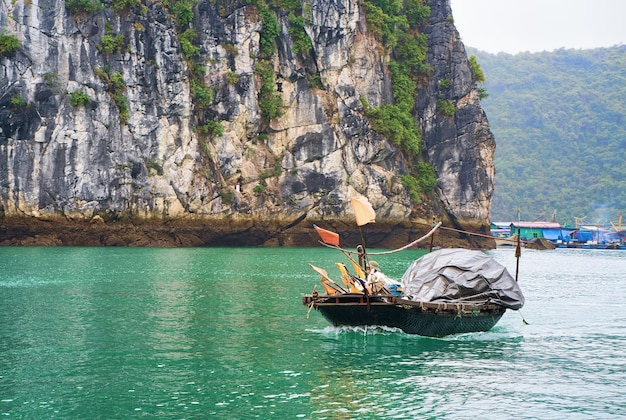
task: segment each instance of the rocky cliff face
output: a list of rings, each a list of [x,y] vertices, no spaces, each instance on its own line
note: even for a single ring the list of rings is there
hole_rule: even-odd
[[[277,9],[271,11],[278,24],[274,55],[262,61],[266,21],[258,8],[245,2],[201,0],[193,5],[191,22],[184,22],[161,2],[130,3],[104,2],[98,11],[73,10],[62,0],[1,0],[0,25],[4,34],[18,39],[21,46],[0,55],[0,244],[25,243],[130,245],[309,244],[317,240],[311,232],[312,222],[340,230],[348,240],[357,240],[349,197],[366,195],[377,212],[377,224],[368,226],[371,245],[394,246],[422,233],[435,217],[452,227],[486,232],[494,177],[493,155],[495,144],[482,109],[466,54],[454,25],[448,0],[426,0],[432,13],[420,29],[428,35],[427,62],[430,74],[419,79],[413,115],[424,140],[419,156],[410,156],[373,129],[364,109],[394,102],[387,52],[368,30],[360,0],[303,0],[304,28],[313,48],[305,55],[297,48],[291,18]],[[432,165],[438,183],[433,191],[412,199],[399,175],[409,174],[416,157]],[[264,89],[283,103],[270,119],[264,110]],[[454,106],[454,113],[440,113],[441,100]]]

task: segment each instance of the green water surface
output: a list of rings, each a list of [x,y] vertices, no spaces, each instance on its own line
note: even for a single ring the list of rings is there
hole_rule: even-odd
[[[625,251],[558,250],[549,252],[526,251],[522,258],[521,282],[528,302],[522,313],[530,325],[524,325],[518,312],[509,312],[492,331],[433,339],[378,329],[333,328],[315,311],[308,318],[300,297],[320,282],[307,263],[324,267],[338,280],[333,262],[346,260],[335,251],[322,248],[197,248],[189,249],[0,247],[0,415],[12,418],[107,419],[137,417],[166,418],[457,418],[466,416],[486,418],[619,418],[626,415],[626,364]],[[384,271],[397,279],[422,251],[408,251],[378,258]],[[497,250],[491,254],[514,271],[513,250]]]

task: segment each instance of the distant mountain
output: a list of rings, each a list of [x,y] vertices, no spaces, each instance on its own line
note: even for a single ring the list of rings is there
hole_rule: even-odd
[[[517,208],[525,220],[551,220],[556,211],[556,220],[562,223],[574,223],[576,217],[592,222],[604,223],[616,219],[619,211],[626,210],[626,46],[586,50],[558,50],[553,52],[510,54],[491,54],[468,47],[468,55],[475,55],[487,79],[484,86],[489,96],[481,101],[496,139],[496,182],[491,217],[493,221],[517,220]]]

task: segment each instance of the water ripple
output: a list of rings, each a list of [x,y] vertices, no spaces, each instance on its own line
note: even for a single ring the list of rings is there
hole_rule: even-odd
[[[626,270],[626,252],[523,252],[520,279],[527,301],[522,313],[508,312],[492,331],[439,338],[420,337],[385,328],[334,328],[314,311],[308,319],[299,298],[320,281],[305,263],[329,267],[340,258],[329,249],[222,249],[4,248],[0,249],[0,415],[17,418],[238,418],[459,418],[622,418],[626,408],[623,386],[626,382],[626,316],[622,309],[626,296],[622,275]],[[378,261],[396,278],[418,253],[413,251]],[[491,253],[510,269],[516,266],[511,250],[496,250]]]

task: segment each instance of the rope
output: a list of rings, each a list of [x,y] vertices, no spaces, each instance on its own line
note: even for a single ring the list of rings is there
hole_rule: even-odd
[[[438,222],[427,234],[420,238],[400,248],[388,251],[376,252],[369,252],[368,255],[385,255],[394,253],[399,252],[405,250],[418,243],[428,238],[435,233],[436,230],[442,226],[442,222]],[[338,246],[330,245],[323,242],[319,241],[324,246],[338,250],[347,254],[358,254],[358,252],[344,249]]]
[[[523,325],[529,325],[529,324],[525,319],[521,312],[521,310],[518,310],[519,313],[522,319]]]
[[[462,230],[448,227],[441,226],[440,229],[445,230],[466,234],[468,235],[481,237],[491,239],[496,239],[491,235],[489,235],[472,232]],[[419,224],[426,225],[425,223],[416,222],[414,223]],[[506,239],[509,240],[510,242],[510,239]],[[504,239],[506,238],[501,238]]]
[[[315,302],[313,301],[311,301],[308,308],[306,315],[306,318],[308,321],[310,313],[313,308],[315,304]]]
[[[312,299],[310,303],[309,304],[308,309],[306,315],[306,319],[308,320],[311,311],[315,305],[318,297],[319,295],[316,289],[317,284],[316,286],[315,284],[312,293]]]
[[[437,229],[441,227],[442,222],[438,222],[426,235],[400,248],[394,250],[377,252],[371,252],[367,254],[372,255],[383,255],[390,254],[402,251],[409,248],[414,245],[428,238],[434,234]]]

